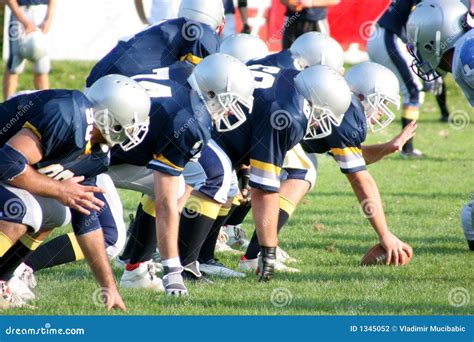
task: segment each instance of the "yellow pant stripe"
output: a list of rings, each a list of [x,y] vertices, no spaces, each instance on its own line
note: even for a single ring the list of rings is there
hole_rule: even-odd
[[[232,204],[238,206],[240,205],[240,202],[238,196],[235,196],[232,201]]]
[[[42,139],[42,135],[40,133],[34,125],[27,121],[23,126],[23,128],[30,129],[37,137],[40,141]]]
[[[67,234],[70,240],[75,255],[76,261],[82,260],[85,258],[81,248],[80,247],[76,237],[74,233],[73,234],[72,232]]]
[[[213,219],[217,218],[222,205],[213,201],[192,195],[191,195],[187,201],[185,206],[188,210],[196,212],[202,215]]]
[[[408,107],[404,108],[402,117],[405,119],[410,120],[418,120],[420,111],[419,110],[418,108],[414,107]]]
[[[218,213],[218,216],[227,216],[229,214],[230,210],[230,208],[227,208],[221,207]]]
[[[6,252],[13,246],[13,243],[9,237],[2,232],[0,232],[0,257],[3,257]]]
[[[296,208],[295,204],[285,197],[281,195],[280,196],[279,201],[280,209],[286,212],[290,216],[292,215]]]
[[[27,234],[20,238],[20,242],[26,247],[30,250],[33,251],[37,249],[42,243],[43,242],[42,240],[38,240]]]
[[[155,203],[148,195],[144,195],[141,200],[142,208],[144,212],[153,217],[156,217],[156,210]]]

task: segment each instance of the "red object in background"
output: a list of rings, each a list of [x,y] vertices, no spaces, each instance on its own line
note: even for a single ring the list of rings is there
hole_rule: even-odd
[[[328,18],[330,26],[331,34],[346,50],[351,43],[359,43],[361,48],[365,48],[367,41],[371,33],[373,23],[379,18],[392,0],[341,0],[341,4],[329,8]],[[267,25],[262,27],[259,33],[260,37],[266,41],[271,51],[280,51],[284,28],[285,20],[286,6],[282,5],[280,0],[272,0],[272,5],[266,13]],[[238,32],[242,31],[242,23],[237,11],[236,19]],[[257,9],[249,8],[249,17],[254,17],[257,13]]]
[[[365,48],[371,33],[373,23],[378,19],[388,6],[391,0],[342,0],[340,4],[336,6],[330,7],[328,17],[330,25],[331,35],[334,38],[346,49],[352,43],[359,43],[361,47]]]

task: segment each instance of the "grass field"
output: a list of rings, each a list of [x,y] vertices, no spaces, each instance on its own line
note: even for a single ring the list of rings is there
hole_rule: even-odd
[[[216,280],[213,286],[189,285],[191,296],[178,299],[147,291],[121,290],[130,315],[289,315],[326,314],[332,315],[427,314],[442,314],[455,315],[474,314],[474,252],[469,252],[460,225],[460,210],[474,192],[474,114],[458,88],[449,79],[449,104],[453,113],[457,111],[458,117],[470,118],[470,124],[444,124],[439,122],[439,113],[433,97],[429,94],[421,116],[416,144],[428,156],[420,161],[403,160],[396,154],[369,168],[380,188],[390,228],[399,237],[412,245],[415,255],[407,267],[360,267],[359,263],[362,256],[378,239],[361,212],[348,182],[335,163],[327,157],[321,155],[317,187],[307,198],[292,218],[281,236],[281,245],[290,255],[302,260],[300,274],[278,274],[273,282],[260,285],[253,274],[242,280]],[[38,298],[34,303],[36,310],[20,309],[1,313],[6,314],[60,315],[85,314],[101,315],[106,313],[97,303],[97,286],[85,262],[43,271],[37,274],[39,284],[35,291]],[[91,63],[55,63],[51,78],[53,87],[82,88]],[[123,191],[122,196],[127,216],[135,210],[139,194]],[[384,133],[370,136],[368,143],[383,142],[400,130],[398,120]],[[220,255],[221,259],[229,266],[237,267],[238,257],[234,255]],[[31,74],[22,78],[22,89],[31,88]],[[251,233],[251,222],[247,220],[244,227]],[[63,227],[54,234],[61,234],[69,230]],[[118,279],[122,270],[116,269]]]

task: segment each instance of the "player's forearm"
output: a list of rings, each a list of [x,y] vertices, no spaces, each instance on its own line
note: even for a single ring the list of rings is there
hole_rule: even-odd
[[[346,175],[349,181],[365,215],[380,238],[389,233],[389,232],[379,191],[375,181],[368,171],[361,171],[356,173]]]
[[[268,192],[258,189],[252,189],[252,212],[259,242],[261,246],[270,247],[276,247],[278,242],[277,237],[277,230],[279,211],[279,194],[277,193]]]
[[[34,25],[32,22],[26,15],[20,7],[17,0],[6,0],[6,3],[9,7],[12,12],[23,26],[26,27],[30,25]]]
[[[41,174],[39,172],[29,165],[27,165],[25,172],[8,182],[10,185],[26,190],[31,193],[39,196],[53,198],[57,198],[61,192],[61,183],[58,181]]]
[[[116,289],[115,279],[105,250],[105,245],[103,233],[101,229],[99,229],[83,235],[77,236],[77,239],[83,253],[96,279],[102,288]]]
[[[378,162],[386,156],[390,154],[395,152],[391,147],[390,143],[385,143],[383,144],[370,145],[362,146],[362,148],[363,156],[366,163],[368,165]]]
[[[52,22],[56,8],[56,0],[49,0],[47,14],[45,20],[46,21]]]

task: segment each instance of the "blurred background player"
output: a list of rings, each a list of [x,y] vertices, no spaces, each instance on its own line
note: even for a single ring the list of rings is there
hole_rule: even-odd
[[[378,21],[374,31],[368,41],[368,52],[371,60],[375,62],[386,66],[396,74],[399,80],[401,92],[403,96],[402,128],[406,127],[412,120],[418,120],[420,108],[424,101],[424,90],[430,90],[434,92],[440,109],[442,122],[447,122],[449,118],[449,112],[446,101],[446,88],[444,82],[440,79],[434,82],[425,82],[425,87],[423,83],[410,68],[413,61],[405,46],[407,40],[406,29],[406,25],[409,16],[412,10],[421,0],[402,0],[393,2]],[[404,145],[401,155],[405,157],[423,157],[422,152],[414,147],[413,138]]]
[[[286,5],[287,9],[286,15],[287,19],[284,26],[283,41],[283,49],[288,49],[295,40],[301,35],[307,32],[315,31],[323,33],[329,34],[329,25],[327,19],[327,7],[336,5],[340,3],[340,0],[279,0],[282,4]]]
[[[225,8],[226,24],[224,30],[222,34],[222,38],[224,39],[229,36],[237,33],[235,14],[236,12],[235,6],[233,0],[223,0],[224,8]],[[241,19],[243,23],[243,28],[241,32],[244,33],[250,33],[250,27],[248,23],[248,17],[247,0],[238,0],[238,8]]]
[[[135,0],[135,6],[139,17],[143,24],[148,25],[156,24],[161,21],[170,19],[174,19],[178,17],[178,12],[181,0],[154,0],[152,1],[150,14],[147,18],[144,7],[143,0]]]
[[[8,31],[9,35],[9,55],[7,65],[4,72],[3,89],[4,100],[15,94],[18,84],[19,74],[23,72],[25,64],[24,58],[20,53],[20,45],[25,36],[37,30],[39,30],[45,34],[49,32],[52,22],[56,5],[56,0],[6,0],[6,3],[12,12]],[[47,55],[33,62],[34,86],[37,90],[49,89],[49,82],[50,60]]]

